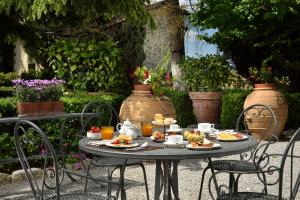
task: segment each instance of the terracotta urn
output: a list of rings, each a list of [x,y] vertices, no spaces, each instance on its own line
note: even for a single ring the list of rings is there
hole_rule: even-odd
[[[176,119],[176,111],[174,106],[171,100],[167,97],[163,96],[159,98],[155,96],[149,91],[144,91],[134,90],[132,94],[124,100],[121,106],[119,116],[122,124],[128,118],[137,128],[141,128],[141,123],[151,123],[153,120],[155,114],[160,113],[165,117],[171,117]]]
[[[284,129],[288,114],[288,107],[287,100],[281,92],[277,90],[274,84],[255,84],[255,88],[247,97],[244,103],[244,109],[254,104],[264,104],[270,106],[274,113],[275,113],[278,124],[276,134],[279,137]],[[271,128],[267,127],[269,126],[268,120],[264,123],[264,119],[257,119],[247,123],[250,131],[254,137],[261,138],[260,134],[266,134],[270,136],[265,138],[267,139],[271,137]],[[266,130],[270,130],[269,133],[265,133]]]

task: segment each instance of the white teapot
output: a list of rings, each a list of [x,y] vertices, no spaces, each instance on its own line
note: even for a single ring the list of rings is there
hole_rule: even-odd
[[[124,124],[119,123],[116,125],[116,129],[118,130],[120,134],[123,134],[127,135],[132,136],[133,140],[134,139],[138,136],[138,131],[134,124],[131,123],[128,119],[128,118],[122,123]]]

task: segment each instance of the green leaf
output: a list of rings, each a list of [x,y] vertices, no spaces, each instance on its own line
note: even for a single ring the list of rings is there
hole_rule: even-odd
[[[72,65],[71,68],[72,73],[73,72],[77,70],[77,66],[76,65]]]

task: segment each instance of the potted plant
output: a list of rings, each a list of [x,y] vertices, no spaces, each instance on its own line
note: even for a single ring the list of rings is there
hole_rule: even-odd
[[[150,81],[151,77],[150,70],[149,70],[144,66],[137,66],[134,72],[133,77],[135,82],[134,87],[135,90],[144,91],[150,91],[151,89]]]
[[[254,89],[247,97],[244,103],[244,109],[254,104],[264,104],[270,106],[274,112],[276,116],[278,124],[277,129],[276,135],[279,136],[283,130],[285,125],[288,113],[288,106],[287,101],[284,95],[278,89],[277,91],[277,86],[285,85],[289,85],[290,82],[288,76],[283,76],[279,77],[273,75],[272,71],[272,67],[264,65],[260,68],[254,67],[249,68],[249,80],[254,84]],[[269,124],[265,124],[263,119],[256,120],[252,120],[251,122],[247,122],[248,127],[250,127],[252,134],[258,138],[260,138],[260,134],[264,134],[264,129],[271,130],[266,128],[270,125]],[[266,122],[269,120],[265,120]]]
[[[18,108],[19,116],[36,116],[40,115],[51,114],[59,112],[63,112],[63,102],[59,101],[59,100],[63,93],[62,94],[63,85],[66,81],[56,79],[48,80],[42,80],[36,79],[32,80],[28,80],[16,79],[18,80],[13,80],[13,84],[15,88],[15,93],[18,100]]]
[[[138,84],[134,85],[135,89],[131,95],[124,100],[121,106],[119,115],[121,122],[125,121],[127,118],[140,128],[141,123],[148,123],[152,121],[153,117],[156,113],[160,113],[167,117],[176,118],[176,110],[171,100],[163,95],[163,87],[168,86],[172,83],[172,77],[170,73],[163,66],[159,66],[153,69],[148,69],[144,66],[140,67],[137,67],[133,75],[134,79]],[[147,89],[144,88],[146,84]]]
[[[228,82],[228,78],[230,74],[229,64],[223,56],[217,55],[207,55],[207,56],[196,58],[187,58],[180,64],[181,72],[181,78],[189,92],[189,95],[193,103],[194,111],[198,122],[218,123],[220,114],[222,93],[221,90]]]

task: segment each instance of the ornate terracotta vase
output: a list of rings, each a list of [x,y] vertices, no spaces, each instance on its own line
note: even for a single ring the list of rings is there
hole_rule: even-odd
[[[270,106],[276,116],[278,124],[276,134],[278,136],[280,136],[284,128],[287,119],[288,113],[288,107],[287,100],[283,94],[279,91],[276,88],[274,84],[255,84],[254,92],[253,90],[247,97],[244,103],[244,109],[254,104],[264,104]],[[264,130],[268,130],[272,131],[268,128],[268,120],[264,120],[267,122],[265,123],[263,119],[257,120],[251,122],[247,122],[247,124],[251,132],[254,137],[261,138],[261,134],[266,134],[270,136],[265,139],[267,139],[272,136],[271,135],[271,131],[270,133],[265,133]]]

